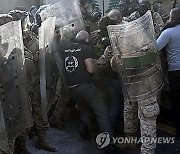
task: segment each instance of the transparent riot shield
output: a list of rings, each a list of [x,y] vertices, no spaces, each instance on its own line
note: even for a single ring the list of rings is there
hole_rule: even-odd
[[[60,48],[61,50],[61,45],[63,45],[71,41],[72,37],[73,39],[79,31],[85,29],[85,26],[80,9],[78,0],[60,0],[59,2],[51,5],[42,10],[40,14],[43,21],[49,17],[53,17],[56,16],[56,31],[59,31],[59,36],[58,34],[54,36],[53,47],[53,53],[57,66],[59,70],[59,74],[65,89],[68,91],[66,84],[65,86],[66,81],[63,70],[64,66],[62,54]]]
[[[136,101],[144,99],[156,94],[160,91],[163,86],[162,76],[161,71],[161,67],[159,57],[157,50],[155,38],[155,34],[153,24],[152,16],[149,10],[145,15],[134,21],[128,23],[117,25],[112,25],[108,26],[108,31],[113,51],[116,56],[116,60],[118,69],[118,72],[122,82],[122,87],[125,99],[131,101]]]
[[[49,67],[50,66],[52,62],[50,56],[51,58],[52,54],[51,50],[53,38],[54,38],[55,22],[56,17],[51,17],[43,21],[39,31],[39,58],[40,76],[40,86],[41,96],[42,112],[42,116],[44,120],[47,120],[47,94],[46,90],[47,84],[47,76],[49,75],[49,71],[51,71]]]
[[[21,25],[20,21],[14,21],[1,26],[0,27],[0,58],[0,68],[1,66],[0,73],[1,71],[0,78],[0,150],[7,151],[9,147],[8,145],[13,142],[15,138],[21,134],[25,129],[31,127],[33,123],[32,124],[31,104],[29,98],[27,82],[25,63],[22,35]]]
[[[44,9],[40,14],[43,21],[49,17],[56,16],[56,26],[60,28],[61,42],[62,43],[66,43],[72,39],[79,31],[85,29],[85,26],[80,9],[78,0],[61,0],[60,2],[53,4]]]

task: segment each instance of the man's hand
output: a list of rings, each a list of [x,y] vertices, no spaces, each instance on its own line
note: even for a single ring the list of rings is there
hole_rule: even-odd
[[[97,64],[102,65],[104,65],[108,63],[109,65],[110,60],[112,57],[112,51],[111,46],[107,46],[105,50],[103,55],[97,60]]]

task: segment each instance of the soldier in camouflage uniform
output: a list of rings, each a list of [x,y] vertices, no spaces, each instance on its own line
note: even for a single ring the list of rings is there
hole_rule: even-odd
[[[139,122],[138,117],[138,115],[140,120],[141,126],[141,137],[156,137],[156,120],[157,116],[159,113],[159,107],[157,101],[157,97],[156,95],[153,97],[151,97],[147,99],[136,102],[130,102],[126,100],[125,99],[124,106],[124,128],[125,136],[131,137],[133,136],[137,136],[138,124]],[[115,55],[113,56],[111,48],[108,46],[105,51],[104,53],[98,61],[99,66],[105,62],[107,62],[111,61],[111,65],[113,69],[115,72],[118,68],[117,69],[118,64],[116,60],[116,56]],[[144,154],[154,154],[154,150],[156,146],[155,142],[154,144],[153,144],[146,142],[141,147],[141,153]],[[132,144],[127,145],[129,144],[123,145],[121,144],[120,148],[134,149],[138,147],[137,146]],[[161,28],[163,24],[163,22],[153,23],[156,25],[156,29]],[[133,21],[141,16],[135,16],[139,13],[133,13]],[[160,33],[160,29],[156,31]],[[132,19],[132,15],[131,14],[130,19]],[[157,26],[160,24],[159,28]],[[143,4],[144,6],[144,1]],[[155,22],[157,21],[156,19]]]
[[[13,18],[11,18],[13,17],[7,14],[1,14],[0,17],[0,26],[12,21]],[[10,146],[10,150],[5,152],[0,149],[0,154],[14,153],[13,152],[13,145],[15,143],[12,143],[12,145],[8,145]],[[4,60],[3,56],[2,55],[0,51],[0,74],[3,74],[2,69],[1,67]],[[0,80],[1,82],[1,77],[3,76],[0,76]],[[1,102],[1,98],[0,96],[0,100]]]
[[[46,132],[49,127],[49,125],[48,120],[44,120],[42,117],[41,105],[40,84],[40,76],[39,71],[38,56],[39,44],[37,36],[32,32],[28,29],[24,29],[28,27],[24,26],[26,27],[22,27],[23,33],[23,39],[25,51],[25,62],[27,70],[27,74],[29,87],[29,92],[32,104],[32,113],[34,118],[34,122],[37,136],[38,136],[38,141],[36,145],[36,148],[41,149],[43,149],[47,151],[55,152],[59,149],[49,144],[46,137]],[[28,138],[29,129],[28,129],[17,138],[15,144],[15,152],[19,154],[24,154],[29,153],[26,148],[26,141]],[[14,20],[19,20],[20,18],[23,22],[23,20],[26,16],[26,13],[21,11],[15,11],[16,12],[10,12],[10,14],[13,14]],[[17,17],[17,12],[18,12],[19,17],[18,15]]]
[[[137,136],[138,124],[139,124],[138,116],[140,120],[141,133],[141,137],[146,137],[155,138],[156,136],[156,119],[160,111],[159,110],[158,99],[157,95],[153,95],[155,96],[148,98],[144,100],[141,100],[137,102],[130,102],[125,100],[124,107],[124,129],[125,135],[130,137],[133,136]],[[138,10],[134,12],[129,16],[127,21],[132,21],[137,19],[145,14],[151,8],[151,4],[146,0],[142,0],[139,4],[139,8]],[[156,37],[159,36],[160,33],[164,25],[164,24],[159,14],[155,12],[152,12],[153,22],[154,20],[154,26]],[[141,154],[154,154],[156,145],[155,143],[146,142],[142,144],[141,149]],[[123,147],[126,148],[134,148],[137,146],[132,146],[127,144],[127,147]]]

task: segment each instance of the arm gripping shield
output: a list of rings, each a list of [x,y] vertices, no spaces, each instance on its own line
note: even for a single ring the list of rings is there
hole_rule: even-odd
[[[124,96],[126,100],[132,101],[136,101],[148,98],[156,94],[160,91],[163,86],[162,76],[159,55],[157,51],[153,22],[151,13],[149,10],[145,15],[141,17],[136,20],[124,24],[116,25],[112,25],[108,26],[108,32],[110,39],[112,48],[114,53],[116,57],[118,72],[122,82],[122,87]]]

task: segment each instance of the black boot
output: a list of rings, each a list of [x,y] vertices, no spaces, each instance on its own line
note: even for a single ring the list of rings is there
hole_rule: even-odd
[[[46,137],[46,130],[37,130],[38,141],[36,145],[36,148],[39,149],[43,149],[47,151],[53,152],[57,152],[58,150],[59,149],[54,146],[49,144]]]

